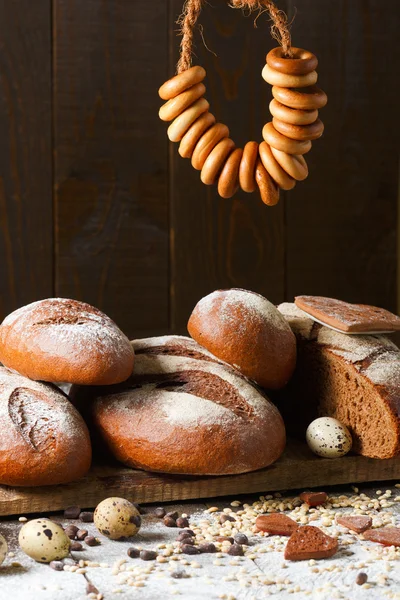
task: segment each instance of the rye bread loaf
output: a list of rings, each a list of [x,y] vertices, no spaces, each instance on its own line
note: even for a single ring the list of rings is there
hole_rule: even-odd
[[[67,483],[85,475],[91,464],[91,447],[88,429],[82,417],[63,393],[54,386],[32,381],[1,366],[0,368],[0,484],[15,486],[35,486]]]
[[[219,475],[245,472],[268,466],[282,455],[285,444],[285,428],[277,408],[253,385],[230,367],[221,363],[212,355],[189,338],[177,336],[167,336],[132,341],[136,356],[134,373],[127,382],[110,388],[96,387],[75,389],[75,400],[90,409],[89,423],[94,426],[115,457],[126,465],[156,472],[197,475]]]
[[[134,358],[133,350],[128,339],[111,319],[99,310],[85,303],[62,298],[51,298],[30,304],[11,313],[0,326],[0,362],[30,379],[51,382],[63,382],[87,385],[107,385],[124,381],[132,373]]]
[[[265,389],[276,390],[285,386],[293,373],[296,362],[296,340],[289,326],[275,306],[262,296],[254,292],[240,289],[217,290],[199,301],[192,313],[188,323],[188,330],[192,338],[214,355],[229,364]]]
[[[380,335],[367,335],[351,336],[334,331],[313,321],[309,316],[293,304],[285,303],[278,308],[288,321],[297,338],[298,359],[295,373],[288,387],[276,399],[290,433],[304,435],[308,424],[318,416],[328,416],[336,418],[348,427],[353,437],[353,452],[373,458],[390,458],[400,453],[400,351],[387,337]]]

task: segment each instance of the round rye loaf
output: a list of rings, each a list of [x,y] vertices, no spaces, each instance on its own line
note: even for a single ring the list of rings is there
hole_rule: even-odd
[[[285,444],[285,430],[282,418],[274,405],[246,379],[221,362],[189,338],[177,336],[167,336],[132,341],[136,356],[134,373],[127,382],[110,388],[96,387],[75,389],[76,401],[82,400],[90,412],[89,421],[117,459],[127,465],[157,472],[200,475],[220,475],[245,472],[268,466],[282,455]]]

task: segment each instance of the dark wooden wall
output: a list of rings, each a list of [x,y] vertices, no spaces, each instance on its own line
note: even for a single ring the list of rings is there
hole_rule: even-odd
[[[219,199],[215,191],[202,185],[197,174],[167,141],[164,124],[158,120],[158,86],[173,73],[179,41],[175,21],[182,7],[182,0],[18,0],[0,3],[0,318],[22,304],[51,295],[74,297],[95,304],[112,316],[131,337],[183,330],[192,307],[200,297],[219,287],[243,287],[259,291],[276,303],[302,293],[322,294],[371,303],[397,310],[398,87],[396,69],[400,61],[397,39],[399,10],[397,0],[277,0],[278,5],[293,18],[293,44],[311,49],[319,58],[320,83],[330,97],[322,115],[327,131],[308,157],[310,178],[285,195],[277,208],[266,208],[256,195],[239,194],[229,201]],[[256,30],[251,19],[228,7],[225,0],[214,0],[204,8],[201,21],[209,53],[198,39],[197,58],[208,70],[207,86],[213,112],[228,124],[237,144],[261,137],[261,128],[268,118],[269,88],[260,75],[267,51],[273,46],[265,16],[261,16]]]

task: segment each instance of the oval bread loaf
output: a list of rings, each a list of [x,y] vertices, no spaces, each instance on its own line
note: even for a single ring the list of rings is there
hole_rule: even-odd
[[[111,388],[80,388],[77,392],[78,399],[83,394],[91,413],[91,422],[116,458],[127,465],[153,471],[169,473],[199,475],[220,475],[246,472],[267,466],[280,457],[285,445],[285,428],[278,410],[266,397],[239,374],[219,361],[189,338],[173,336],[133,341],[136,358],[134,375],[125,383]]]

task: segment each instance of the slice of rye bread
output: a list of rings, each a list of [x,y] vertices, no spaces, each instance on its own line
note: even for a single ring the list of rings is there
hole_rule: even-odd
[[[216,475],[245,472],[268,466],[280,456],[285,446],[285,430],[283,421],[277,409],[262,392],[231,367],[221,362],[191,339],[178,336],[166,336],[132,341],[136,356],[134,373],[125,383],[114,386],[75,389],[75,399],[85,413],[92,431],[96,432],[118,460],[130,466],[152,471],[181,474]]]
[[[285,559],[295,561],[314,559],[322,559],[332,557],[338,551],[338,540],[325,534],[322,530],[314,526],[303,526],[297,528],[295,532],[292,534],[287,543],[284,554]]]
[[[297,339],[298,351],[297,367],[293,378],[285,390],[274,398],[284,418],[288,433],[304,437],[308,424],[317,416],[328,416],[336,418],[348,427],[353,437],[353,451],[364,456],[375,458],[391,458],[400,452],[400,351],[387,337],[379,335],[350,336],[336,332],[315,322],[292,303],[283,303],[278,308],[287,319]]]

